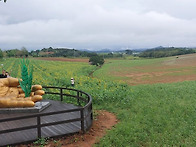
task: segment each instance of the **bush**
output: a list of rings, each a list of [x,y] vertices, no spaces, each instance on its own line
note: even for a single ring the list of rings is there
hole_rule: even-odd
[[[104,64],[104,62],[105,62],[103,57],[102,56],[94,55],[96,56],[91,56],[89,60],[89,61],[91,64],[92,65],[100,66]]]

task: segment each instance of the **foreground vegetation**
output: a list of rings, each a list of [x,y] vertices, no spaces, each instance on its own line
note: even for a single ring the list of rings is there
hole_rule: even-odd
[[[93,99],[93,109],[103,109],[115,113],[120,121],[112,130],[108,131],[107,135],[97,144],[94,146],[170,146],[196,146],[196,125],[195,121],[196,117],[195,112],[196,94],[195,89],[196,85],[196,81],[193,81],[168,84],[140,85],[134,86],[130,86],[122,82],[117,82],[106,79],[90,78],[89,74],[98,68],[95,66],[91,66],[86,63],[78,63],[64,62],[33,60],[32,58],[31,62],[34,66],[34,78],[33,83],[37,84],[59,86],[70,86],[70,78],[74,76],[76,83],[75,88],[80,89],[92,95]],[[12,58],[1,61],[7,71],[12,70],[12,77],[20,77],[19,59]]]
[[[107,144],[114,146],[196,146],[195,133],[196,129],[195,116],[195,95],[196,97],[195,91],[196,81],[193,82],[186,82],[171,84],[142,85],[132,87],[132,93],[127,97],[125,103],[121,102],[121,98],[112,103],[108,106],[105,106],[105,108],[116,113],[121,122],[112,130],[108,134],[99,144],[101,146],[107,146]]]

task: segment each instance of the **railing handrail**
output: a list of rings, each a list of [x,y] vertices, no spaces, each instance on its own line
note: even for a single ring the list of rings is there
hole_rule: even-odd
[[[87,93],[80,90],[75,89],[71,88],[64,87],[52,86],[42,86],[43,88],[56,89],[60,89],[69,90],[77,92],[79,92],[86,95],[88,98],[88,103],[82,108],[88,107],[91,103],[92,105],[92,97]],[[81,97],[80,96],[76,96],[67,94],[63,94],[63,92],[62,95],[74,97],[76,97],[80,99]],[[50,94],[59,94],[60,96],[61,93],[51,93],[53,92],[49,93]]]

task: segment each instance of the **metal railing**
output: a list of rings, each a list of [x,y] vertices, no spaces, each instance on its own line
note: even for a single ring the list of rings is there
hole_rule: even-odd
[[[60,97],[60,101],[65,101],[67,100],[63,98],[65,97],[63,96],[70,97],[77,99],[77,103],[80,108],[70,110],[70,112],[75,111],[80,111],[81,126],[81,130],[84,134],[92,125],[93,118],[92,105],[92,97],[87,93],[83,92],[83,91],[70,88],[57,87],[51,86],[43,86],[44,89],[56,89],[60,91],[58,92],[50,92],[46,90],[45,94],[59,95]],[[65,93],[64,91],[70,91],[75,92],[75,95]],[[91,117],[90,118],[91,122],[89,125],[88,122],[87,120],[85,124],[86,117],[87,118]],[[81,105],[81,102],[85,103],[84,106],[82,106]],[[86,98],[84,97],[82,96],[86,96]],[[77,121],[79,120],[74,120]]]

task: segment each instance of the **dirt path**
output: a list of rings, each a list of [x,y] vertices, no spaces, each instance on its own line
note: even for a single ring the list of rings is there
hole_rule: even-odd
[[[99,142],[100,138],[101,138],[105,135],[107,130],[111,129],[112,127],[118,123],[118,121],[115,115],[112,113],[102,110],[98,111],[96,111],[97,116],[94,119],[93,125],[92,127],[87,133],[83,134],[77,134],[70,136],[63,137],[49,140],[46,140],[45,143],[44,147],[90,147],[94,144],[98,142]],[[37,147],[41,145],[35,145],[35,143],[31,143],[33,144],[24,145],[20,145],[16,147],[28,147],[26,146],[33,147]]]

